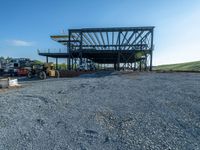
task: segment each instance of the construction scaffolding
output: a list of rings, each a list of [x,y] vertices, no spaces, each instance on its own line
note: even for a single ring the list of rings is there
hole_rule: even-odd
[[[67,58],[68,70],[75,70],[77,65],[82,65],[83,63],[92,62],[98,65],[101,64],[107,64],[112,65],[115,70],[127,69],[140,70],[152,70],[152,64],[154,45],[153,41],[154,37],[154,27],[133,27],[111,28],[95,28],[73,29],[69,29],[67,35],[56,35],[50,36],[53,40],[62,44],[67,47],[67,52],[43,52],[39,51],[39,55],[46,56],[48,62],[48,57],[56,58],[56,64],[58,59],[59,58]]]

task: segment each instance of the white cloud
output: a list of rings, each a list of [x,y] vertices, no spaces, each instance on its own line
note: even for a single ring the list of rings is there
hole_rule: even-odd
[[[34,45],[34,42],[30,42],[22,40],[9,40],[6,42],[13,46],[18,46],[25,47],[29,47]]]

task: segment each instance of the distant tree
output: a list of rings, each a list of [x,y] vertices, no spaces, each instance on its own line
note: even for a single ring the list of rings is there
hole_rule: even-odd
[[[34,63],[37,64],[43,64],[43,62],[38,60],[34,60]]]

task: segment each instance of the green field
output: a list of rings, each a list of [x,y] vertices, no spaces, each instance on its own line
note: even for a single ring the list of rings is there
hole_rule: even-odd
[[[154,70],[163,71],[200,71],[200,61],[195,61],[197,62],[190,62],[186,63],[174,64],[164,65],[156,66],[155,65]]]

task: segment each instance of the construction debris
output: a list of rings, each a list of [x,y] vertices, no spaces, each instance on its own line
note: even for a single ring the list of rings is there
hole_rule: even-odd
[[[3,59],[5,58],[0,58],[0,76],[8,77],[13,76],[26,76],[30,67],[30,65],[33,61],[29,60],[31,59],[25,58],[9,58]]]
[[[15,87],[20,86],[18,82],[18,79],[10,79],[9,77],[9,86],[11,87]]]
[[[18,87],[21,85],[18,83],[18,79],[5,78],[1,78],[3,79],[0,79],[0,89],[3,89],[11,87]]]

